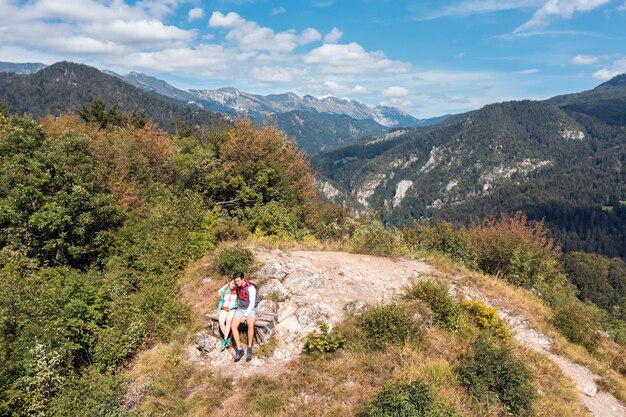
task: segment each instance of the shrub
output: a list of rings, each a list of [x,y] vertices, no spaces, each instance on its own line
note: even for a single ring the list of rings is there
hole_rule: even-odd
[[[486,305],[479,301],[464,301],[462,304],[465,310],[473,321],[477,324],[479,328],[484,329],[489,331],[502,341],[506,341],[510,340],[511,334],[503,319],[498,316],[497,310]]]
[[[451,331],[455,331],[459,329],[461,325],[460,307],[456,300],[449,294],[445,284],[429,280],[421,280],[415,282],[404,290],[408,299],[418,299],[424,301],[430,308],[432,312],[433,321],[445,329]]]
[[[504,214],[498,219],[491,217],[485,220],[483,224],[474,224],[470,230],[472,244],[477,254],[478,267],[486,273],[502,276],[513,284],[528,288],[535,287],[544,281],[549,282],[557,279],[561,270],[559,262],[560,249],[553,239],[548,236],[548,229],[544,227],[543,222],[529,222],[525,214],[519,212],[512,216]]]
[[[218,259],[218,265],[220,272],[228,276],[231,276],[238,272],[248,273],[252,267],[254,259],[251,251],[240,245],[233,245],[235,246],[225,247],[219,252]]]
[[[363,329],[369,345],[372,349],[382,349],[388,344],[401,344],[405,342],[410,335],[412,331],[416,331],[414,322],[405,307],[397,305],[390,304],[379,306],[370,306],[364,311],[359,319],[359,326]]]
[[[341,335],[335,334],[329,334],[329,325],[324,322],[320,322],[319,325],[320,332],[314,331],[305,337],[304,341],[304,351],[307,353],[332,353],[343,347],[345,340]]]
[[[293,207],[287,207],[276,201],[272,201],[265,204],[258,204],[252,207],[245,208],[245,221],[250,230],[255,232],[259,231],[264,235],[283,235],[297,237],[295,236],[306,234],[301,221],[301,212],[299,208]]]
[[[601,326],[602,315],[597,307],[590,304],[586,304],[574,299],[557,306],[554,318],[554,325],[561,334],[571,342],[579,344],[583,346],[591,352],[595,351],[598,343],[598,337],[597,333]]]
[[[351,243],[354,250],[359,253],[383,256],[393,255],[398,250],[398,244],[395,235],[391,231],[387,229],[379,221],[370,221],[357,226],[351,238]]]
[[[450,223],[443,221],[438,221],[434,227],[425,222],[416,222],[411,226],[404,229],[402,235],[404,243],[415,249],[419,248],[442,253],[454,261],[459,261],[471,268],[476,267],[476,255],[472,247],[469,233],[466,228],[460,227],[455,229]]]
[[[485,333],[480,335],[473,344],[471,352],[467,355],[461,357],[457,370],[461,383],[468,388],[470,392],[482,401],[487,402],[498,400],[502,402],[512,414],[522,416],[529,415],[536,395],[535,390],[531,383],[532,374],[523,362],[514,357],[508,345]]]
[[[48,414],[61,417],[70,417],[80,415],[102,415],[119,417],[132,415],[122,407],[120,399],[124,393],[123,379],[118,376],[98,373],[94,368],[89,368],[80,376],[74,376],[68,380],[57,397],[52,400]]]
[[[397,383],[390,383],[385,385],[377,395],[375,400],[368,405],[363,415],[366,417],[451,417],[458,415],[454,411],[444,409],[437,404],[437,396],[434,390],[422,380],[418,379],[409,384]]]

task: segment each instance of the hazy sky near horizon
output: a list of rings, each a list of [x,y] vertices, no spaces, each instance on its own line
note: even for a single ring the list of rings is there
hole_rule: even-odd
[[[397,106],[419,118],[470,110],[492,102],[526,98],[536,99],[588,89],[626,70],[626,0],[453,0],[437,1],[333,0],[283,1],[259,0],[209,1],[187,0],[0,0],[0,61],[53,63],[64,59],[123,73],[136,70],[162,79],[180,88],[210,89],[231,86],[253,93],[265,94],[292,91],[300,95],[348,97],[365,103]]]

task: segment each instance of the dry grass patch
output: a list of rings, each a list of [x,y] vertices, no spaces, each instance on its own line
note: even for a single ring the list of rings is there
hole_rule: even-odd
[[[143,395],[138,400],[138,410],[148,415],[169,415],[202,416],[210,415],[221,406],[223,400],[229,393],[232,388],[232,379],[213,374],[210,370],[194,366],[186,362],[183,349],[178,343],[158,344],[150,350],[142,352],[138,357],[134,368],[129,372],[128,377],[142,386]]]
[[[577,388],[571,380],[563,374],[560,368],[547,357],[531,350],[518,347],[517,352],[520,357],[527,365],[531,370],[534,376],[533,383],[538,390],[538,394],[533,409],[535,417],[574,417],[591,416],[580,400]]]

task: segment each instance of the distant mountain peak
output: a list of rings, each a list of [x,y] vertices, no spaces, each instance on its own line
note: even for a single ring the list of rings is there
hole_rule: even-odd
[[[31,74],[36,72],[46,67],[48,65],[41,63],[18,63],[4,62],[0,62],[0,72],[14,73],[21,74]]]

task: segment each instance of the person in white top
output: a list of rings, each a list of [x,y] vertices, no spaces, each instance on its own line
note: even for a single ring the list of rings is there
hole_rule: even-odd
[[[222,350],[226,349],[231,343],[231,339],[229,336],[231,328],[231,323],[237,309],[238,304],[237,291],[234,279],[232,279],[218,291],[219,300],[218,305],[218,320],[220,329],[224,337],[222,341]]]

